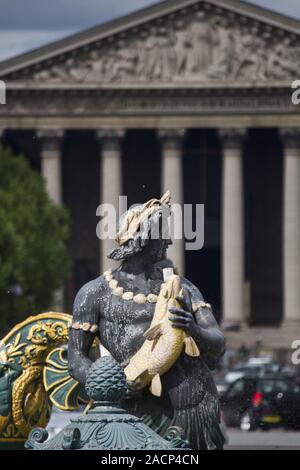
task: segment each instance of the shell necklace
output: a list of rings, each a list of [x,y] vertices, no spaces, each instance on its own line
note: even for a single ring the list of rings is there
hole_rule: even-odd
[[[131,291],[124,291],[124,288],[118,285],[118,281],[113,278],[112,271],[110,270],[104,273],[103,275],[112,290],[114,295],[120,297],[124,300],[133,301],[138,304],[143,304],[147,302],[152,303],[156,303],[158,299],[158,295],[151,293],[147,295],[141,293],[135,294]],[[165,286],[162,283],[161,287]]]

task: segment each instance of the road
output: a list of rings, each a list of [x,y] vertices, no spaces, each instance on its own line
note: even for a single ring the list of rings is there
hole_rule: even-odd
[[[243,449],[247,450],[251,449],[255,450],[262,449],[274,450],[289,449],[300,450],[300,432],[288,431],[279,429],[265,432],[263,431],[250,432],[250,433],[240,431],[236,429],[228,429],[228,444],[226,445],[226,449],[231,450],[243,450]]]
[[[290,448],[300,450],[300,431],[298,432],[281,430],[282,429],[265,432],[261,431],[246,433],[248,432],[242,432],[237,429],[227,429],[228,437],[228,442],[225,448],[229,450],[253,450],[262,449],[275,450],[288,449]],[[53,411],[48,428],[50,438],[70,422],[70,418],[74,418],[82,413],[73,413],[57,412]]]

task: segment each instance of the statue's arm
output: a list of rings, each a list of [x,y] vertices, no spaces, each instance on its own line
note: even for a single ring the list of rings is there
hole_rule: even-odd
[[[90,282],[81,288],[74,301],[73,312],[72,326],[70,327],[68,347],[68,358],[70,375],[76,380],[85,384],[87,373],[92,363],[89,357],[89,352],[95,338],[98,334],[99,316],[99,303],[97,302],[99,287],[99,280],[97,279]]]
[[[212,310],[209,306],[204,306],[203,296],[195,286],[188,281],[186,279],[183,285],[184,293],[183,297],[179,298],[182,308],[180,309],[171,309],[171,315],[170,319],[174,322],[174,327],[178,327],[187,331],[195,340],[202,354],[212,368],[218,358],[219,358],[225,353],[225,339],[213,315]]]
[[[213,315],[211,307],[200,307],[194,314],[196,322],[198,327],[196,332],[196,336],[195,338],[201,349],[204,350],[205,354],[215,359],[219,358],[224,354],[225,350],[225,340],[224,336],[219,327]]]

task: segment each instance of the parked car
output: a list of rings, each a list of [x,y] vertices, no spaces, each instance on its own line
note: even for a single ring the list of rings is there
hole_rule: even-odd
[[[226,391],[227,391],[229,387],[229,383],[222,378],[214,378],[215,384],[220,398]]]
[[[273,360],[271,356],[264,356],[260,357],[250,357],[247,362],[247,364],[257,366],[262,366],[271,365],[273,364]]]
[[[230,384],[234,382],[238,379],[243,377],[247,375],[255,376],[269,374],[275,374],[279,372],[282,366],[280,364],[274,363],[271,359],[267,357],[268,358],[250,358],[247,362],[241,363],[231,368],[224,376],[224,380]]]
[[[292,378],[281,375],[267,375],[260,377],[251,376],[242,377],[231,384],[226,392],[220,397],[223,416],[225,423],[229,426],[236,426],[245,431],[250,431],[259,428],[267,430],[273,427],[282,426],[286,428],[293,428],[300,427],[300,385],[295,382]]]
[[[259,373],[261,369],[259,367],[255,367],[253,366],[249,367],[248,365],[237,365],[232,368],[225,374],[224,379],[228,384],[231,384],[235,382],[239,379],[247,375],[252,375],[257,376]]]

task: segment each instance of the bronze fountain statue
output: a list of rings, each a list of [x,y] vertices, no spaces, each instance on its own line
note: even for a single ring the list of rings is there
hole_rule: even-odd
[[[224,352],[225,340],[212,313],[211,306],[205,302],[197,287],[185,278],[178,275],[172,263],[166,256],[167,249],[171,242],[165,216],[170,210],[170,194],[166,193],[160,200],[154,199],[125,213],[121,218],[117,241],[119,246],[110,253],[108,257],[121,262],[117,269],[105,273],[81,288],[75,299],[72,324],[70,328],[68,350],[70,375],[78,382],[85,384],[92,362],[88,354],[96,337],[124,369],[127,379],[127,394],[122,405],[128,413],[135,415],[163,437],[171,426],[182,428],[192,449],[223,449],[224,439],[220,426],[220,415],[217,391],[210,372]],[[157,236],[150,236],[155,232]]]
[[[74,304],[73,319],[69,314],[49,312],[30,317],[13,328],[0,343],[0,448],[21,448],[30,435],[25,447],[34,449],[49,448],[77,449],[82,448],[106,448],[105,439],[87,438],[86,428],[93,424],[96,437],[107,421],[123,429],[122,439],[115,445],[119,448],[168,448],[189,447],[193,449],[222,449],[225,440],[220,428],[220,415],[217,391],[210,372],[225,351],[225,339],[214,318],[210,305],[206,303],[198,289],[190,282],[178,274],[172,263],[165,255],[171,242],[169,233],[170,193],[168,192],[160,199],[153,199],[128,211],[121,217],[117,240],[119,246],[109,254],[110,258],[120,261],[120,266],[83,286],[77,295]],[[84,415],[51,440],[47,440],[46,426],[50,418],[52,404],[65,411],[76,409],[89,398],[90,402]],[[112,356],[109,361],[98,360],[99,340]],[[114,428],[108,427],[102,437],[115,435]],[[113,400],[113,390],[122,390]],[[113,402],[109,405],[106,399],[106,395]],[[132,434],[128,443],[128,428]]]

